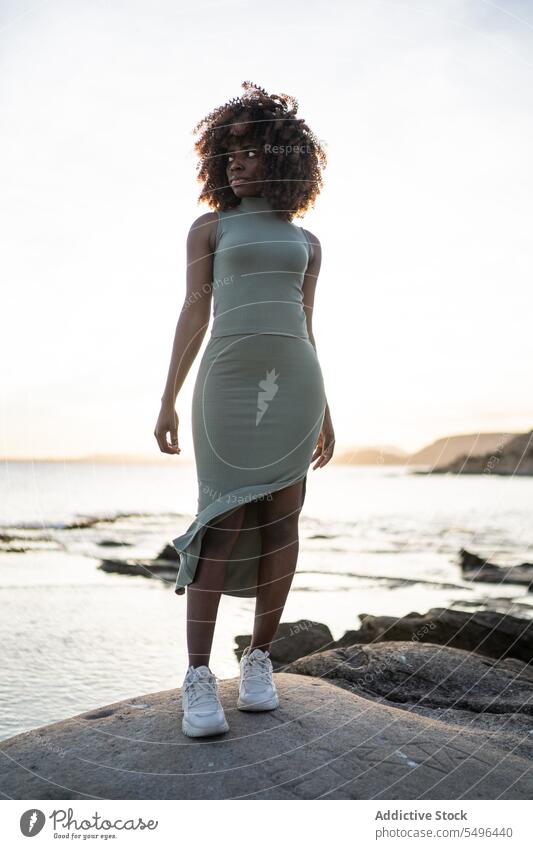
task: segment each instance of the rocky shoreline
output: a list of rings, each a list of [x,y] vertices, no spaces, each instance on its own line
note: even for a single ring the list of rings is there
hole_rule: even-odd
[[[1,742],[0,791],[12,799],[317,799],[530,799],[533,793],[532,761],[533,757],[533,622],[492,611],[466,612],[436,608],[424,614],[414,612],[400,618],[361,615],[361,627],[334,641],[327,625],[307,620],[280,625],[272,650],[281,707],[274,711],[254,715],[236,710],[237,678],[220,681],[221,698],[230,724],[229,734],[196,740],[181,735],[180,689],[148,694],[115,703],[7,739]],[[250,635],[237,636],[237,658],[250,640]]]
[[[533,591],[533,564],[525,563],[514,566],[500,566],[489,562],[474,553],[461,548],[457,554],[463,580],[470,582],[515,584],[526,586],[529,591]],[[177,553],[172,545],[166,545],[154,558],[147,560],[106,558],[101,560],[97,568],[104,572],[125,575],[131,575],[165,580],[169,585],[173,585],[177,576],[179,561]],[[373,579],[395,583],[394,579],[373,575]],[[410,580],[402,577],[399,583],[404,584]],[[453,590],[457,584],[446,585]],[[416,578],[413,582],[420,583],[421,579]],[[350,574],[343,571],[343,575]]]
[[[443,474],[450,473],[463,475],[468,474],[500,475],[511,476],[533,476],[533,430],[506,440],[502,439],[494,450],[479,455],[463,454],[449,463],[435,466],[423,474]]]

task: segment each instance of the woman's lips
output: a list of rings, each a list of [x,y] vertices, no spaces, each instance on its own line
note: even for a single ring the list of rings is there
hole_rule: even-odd
[[[242,184],[247,182],[247,180],[243,178],[233,178],[230,182],[230,184],[233,188],[233,186]]]

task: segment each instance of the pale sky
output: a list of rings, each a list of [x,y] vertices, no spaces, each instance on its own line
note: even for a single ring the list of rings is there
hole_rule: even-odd
[[[208,207],[198,206],[192,127],[214,107],[240,94],[243,80],[298,97],[302,115],[325,144],[329,160],[324,191],[302,223],[322,240],[323,264],[317,287],[313,325],[339,448],[380,443],[413,451],[436,438],[464,432],[521,431],[532,428],[531,372],[533,363],[532,290],[533,9],[526,1],[392,0],[231,2],[52,0],[45,2],[3,0],[0,16],[0,239],[2,279],[0,457],[76,456],[97,453],[122,453],[161,456],[153,434],[167,372],[175,326],[185,291],[185,239],[191,222]],[[177,400],[182,458],[192,457],[189,408],[199,355]]]

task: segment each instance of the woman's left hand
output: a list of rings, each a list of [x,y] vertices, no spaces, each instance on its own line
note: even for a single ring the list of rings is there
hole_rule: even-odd
[[[327,464],[333,455],[335,442],[335,438],[333,426],[329,414],[326,414],[316,447],[310,462],[317,461],[313,467],[314,470]]]

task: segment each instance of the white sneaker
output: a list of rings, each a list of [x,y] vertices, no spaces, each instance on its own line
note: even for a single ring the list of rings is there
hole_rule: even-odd
[[[258,711],[271,710],[279,706],[279,698],[273,679],[273,669],[268,650],[264,652],[258,648],[251,651],[248,646],[242,654],[240,664],[240,674],[239,695],[237,706],[240,710]]]
[[[190,737],[199,737],[220,734],[228,731],[229,727],[218,694],[218,683],[216,677],[206,665],[197,667],[189,666],[182,686],[182,705],[184,713],[182,723],[182,729],[184,734]]]

